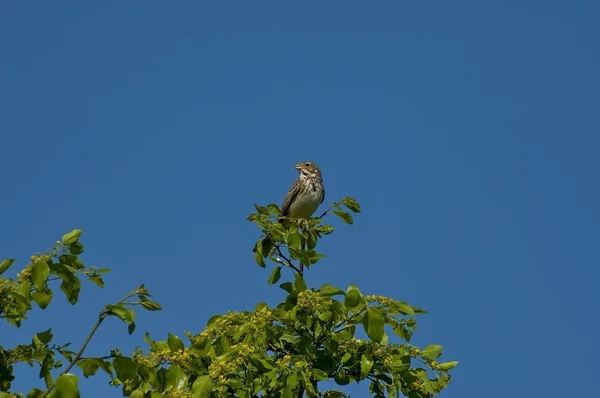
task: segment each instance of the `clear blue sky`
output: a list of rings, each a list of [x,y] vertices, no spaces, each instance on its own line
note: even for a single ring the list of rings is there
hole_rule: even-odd
[[[364,208],[353,227],[331,220],[339,228],[320,245],[328,257],[308,274],[309,285],[357,283],[364,293],[388,295],[427,309],[414,342],[443,344],[445,360],[461,361],[445,397],[592,396],[598,372],[598,248],[600,235],[599,186],[600,5],[592,1],[484,1],[286,2],[75,2],[3,2],[0,6],[0,144],[2,151],[0,257],[16,257],[20,266],[72,228],[82,228],[86,263],[111,268],[104,291],[86,283],[78,306],[72,308],[58,293],[49,311],[35,311],[20,331],[0,325],[1,346],[30,341],[31,334],[52,325],[56,340],[80,344],[94,322],[100,308],[144,282],[165,309],[158,313],[138,313],[138,331],[129,337],[124,325],[112,319],[103,326],[87,354],[103,355],[117,345],[129,353],[147,331],[158,340],[171,333],[200,332],[212,314],[251,308],[257,301],[278,302],[283,292],[265,284],[270,271],[255,266],[250,249],[260,232],[245,220],[255,204],[280,203],[297,174],[292,165],[302,160],[313,160],[323,169],[328,202],[347,196],[356,197]],[[83,397],[121,396],[102,374],[83,383]],[[44,383],[34,375],[15,384],[21,391]]]

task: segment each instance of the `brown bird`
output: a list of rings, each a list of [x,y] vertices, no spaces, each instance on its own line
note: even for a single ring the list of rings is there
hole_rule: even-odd
[[[307,219],[311,217],[325,198],[325,190],[321,172],[318,166],[312,162],[307,161],[296,164],[295,167],[299,172],[299,177],[290,188],[284,199],[281,209],[281,215],[285,217],[297,219]],[[264,257],[268,256],[274,245],[273,241],[267,236],[262,243],[263,253]],[[284,220],[278,220],[283,223]]]

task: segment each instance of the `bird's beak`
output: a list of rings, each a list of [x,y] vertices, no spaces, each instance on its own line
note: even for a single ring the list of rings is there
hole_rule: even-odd
[[[293,167],[297,170],[301,170],[301,164],[298,164]]]

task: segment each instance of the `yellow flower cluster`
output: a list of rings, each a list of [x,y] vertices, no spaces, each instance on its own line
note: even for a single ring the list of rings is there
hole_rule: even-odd
[[[192,398],[192,392],[179,389],[173,387],[169,387],[163,394],[162,397],[169,398]]]
[[[297,297],[297,307],[302,309],[311,310],[315,308],[318,304],[318,297],[317,293],[311,290],[306,290],[299,293]]]
[[[375,302],[380,304],[384,306],[387,306],[396,303],[396,300],[384,296],[370,295],[366,295],[368,296],[364,296],[365,300],[370,303]]]
[[[186,349],[173,352],[167,349],[159,351],[151,352],[146,356],[144,354],[141,350],[133,352],[132,358],[139,363],[146,366],[153,367],[163,363],[168,363],[177,365],[183,368],[187,368],[189,365],[191,360],[196,356],[187,349]]]
[[[202,332],[199,334],[201,337],[212,338],[216,338],[223,335],[231,336],[239,325],[246,323],[249,319],[249,315],[239,312],[234,312],[230,311],[216,320]]]
[[[276,364],[277,368],[281,370],[286,369],[291,367],[291,355],[287,354],[282,357],[281,357],[276,360]]]
[[[210,377],[214,380],[218,382],[223,383],[227,380],[227,376],[231,374],[236,372],[238,364],[234,361],[224,360],[216,361],[211,363],[208,369]]]

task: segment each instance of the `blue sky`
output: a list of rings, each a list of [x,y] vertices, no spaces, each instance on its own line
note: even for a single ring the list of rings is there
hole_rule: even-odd
[[[590,396],[597,374],[598,242],[600,237],[599,136],[600,5],[591,1],[520,1],[494,2],[273,2],[2,2],[0,8],[0,145],[3,150],[0,257],[16,257],[19,265],[73,228],[83,228],[86,264],[112,268],[103,291],[87,283],[76,308],[57,295],[48,311],[36,311],[21,330],[0,324],[3,347],[30,340],[30,335],[52,326],[57,341],[80,345],[102,307],[144,282],[165,310],[157,313],[138,313],[138,330],[131,337],[116,319],[104,323],[87,355],[103,355],[116,346],[127,352],[143,342],[144,331],[161,340],[168,333],[200,332],[211,315],[232,310],[251,309],[257,301],[278,302],[283,292],[265,284],[270,271],[255,266],[250,249],[260,232],[245,220],[255,204],[280,203],[297,174],[292,165],[310,159],[322,168],[327,189],[326,204],[347,195],[357,198],[364,209],[352,227],[331,219],[337,230],[319,246],[328,256],[307,277],[311,286],[357,284],[364,293],[392,296],[428,310],[414,339],[417,344],[443,344],[445,360],[460,360],[445,397]],[[120,396],[101,375],[81,383],[84,397]],[[24,376],[14,386],[22,391],[44,383],[21,367]]]

